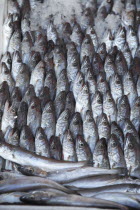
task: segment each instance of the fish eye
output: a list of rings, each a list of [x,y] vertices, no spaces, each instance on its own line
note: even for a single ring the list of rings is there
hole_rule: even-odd
[[[52,148],[54,151],[56,149],[55,145],[53,145]]]
[[[29,173],[33,173],[34,171],[34,170],[30,168],[31,169],[27,169],[27,170]]]
[[[133,149],[133,144],[129,143],[131,144],[128,144],[128,148],[131,149]]]
[[[81,142],[80,145],[82,147],[85,145]]]
[[[102,104],[102,102],[99,98],[97,101],[97,103]]]
[[[100,82],[103,83],[104,81],[104,79],[101,79]]]
[[[109,97],[108,102],[112,102],[112,99],[110,98]]]
[[[117,79],[116,84],[120,84],[122,83],[118,80]]]
[[[116,147],[117,143],[116,145],[116,142],[113,142],[112,145],[113,148]]]
[[[106,120],[105,122],[104,120],[103,125],[105,125],[106,127],[107,123]]]

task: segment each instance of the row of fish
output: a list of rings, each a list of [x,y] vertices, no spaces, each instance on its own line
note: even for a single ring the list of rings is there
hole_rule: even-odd
[[[140,185],[139,181],[140,163],[140,76],[139,68],[140,64],[140,14],[137,1],[133,0],[104,0],[98,5],[96,0],[81,1],[83,11],[79,19],[75,14],[69,22],[64,21],[59,25],[55,26],[53,15],[46,19],[45,25],[39,24],[38,29],[34,30],[31,16],[35,9],[36,5],[44,4],[43,1],[27,0],[8,0],[8,15],[3,26],[3,54],[0,65],[0,169],[0,203],[31,203],[36,204],[86,206],[91,207],[126,209],[130,207],[140,209]],[[96,23],[103,22],[106,26],[106,21],[113,14],[121,23],[114,31],[107,27],[100,37]]]

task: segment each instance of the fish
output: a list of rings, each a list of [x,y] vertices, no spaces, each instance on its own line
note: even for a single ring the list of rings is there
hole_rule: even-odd
[[[55,26],[54,27],[53,23],[49,23],[47,27],[47,39],[50,40],[51,40],[55,43],[53,44],[57,44],[59,37],[58,38],[58,33]]]
[[[112,96],[110,91],[107,91],[105,95],[104,93],[103,100],[103,111],[107,116],[109,122],[116,121],[117,117],[117,108],[114,100]]]
[[[108,142],[108,140],[110,137],[110,131],[111,133],[110,125],[108,121],[107,117],[108,116],[104,113],[100,115],[97,120],[97,124],[99,137],[100,139],[103,138],[105,138]]]
[[[92,159],[92,153],[89,146],[85,140],[82,136],[78,135],[76,139],[76,151],[78,163],[80,161],[87,161],[92,164],[93,160]]]
[[[31,35],[29,31],[28,31],[24,33],[21,45],[22,51],[22,58],[23,62],[28,64],[29,62],[29,57],[31,56],[29,56],[33,47],[33,41]]]
[[[4,109],[4,107],[6,100],[10,100],[10,96],[8,83],[5,81],[1,83],[0,86],[0,110],[3,111]]]
[[[127,133],[131,133],[134,137],[136,140],[138,144],[139,142],[139,135],[137,131],[132,123],[129,119],[126,119],[123,124],[123,132],[125,136]]]
[[[86,78],[87,71],[88,72],[90,69],[92,72],[92,68],[89,56],[87,56],[85,55],[82,60],[81,65],[80,73],[81,71],[82,73]],[[86,80],[86,79],[85,78],[85,80]]]
[[[19,106],[22,99],[22,97],[20,91],[18,87],[15,87],[13,90],[11,95],[11,99],[12,107],[17,111]]]
[[[73,137],[72,139],[72,135],[70,131],[71,130],[66,130],[66,132],[64,134],[62,142],[62,154],[63,160],[69,161],[73,161],[76,162],[77,160],[77,158],[75,148],[75,143]]]
[[[115,46],[117,46],[118,50],[122,50],[124,46],[125,42],[126,34],[125,28],[121,26],[120,26],[115,36],[115,38],[113,44]]]
[[[93,16],[92,12],[90,8],[85,8],[82,13],[81,16],[81,24],[80,22],[81,28],[84,32],[90,24],[91,25],[92,25],[93,17]]]
[[[3,157],[3,158],[11,161],[24,166],[25,165],[29,165],[34,167],[38,167],[43,170],[50,171],[56,171],[56,170],[77,168],[88,165],[87,164],[87,161],[74,162],[66,161],[61,161],[52,159],[45,157],[40,156],[35,154],[36,153],[31,152],[19,147],[13,146],[7,143],[1,142],[0,143],[0,156]],[[4,151],[7,151],[5,154]],[[50,146],[50,150],[51,152],[51,148]],[[7,157],[7,153],[9,154]]]
[[[138,43],[137,36],[135,32],[135,31],[131,25],[129,25],[126,35],[126,39],[127,41],[132,54],[133,59],[134,57],[136,52],[137,46],[138,48]]]
[[[31,84],[34,86],[35,92],[37,97],[38,97],[40,93],[43,88],[44,82],[45,73],[45,69],[44,62],[42,61],[40,61],[36,66],[32,72],[31,74],[30,83]]]
[[[11,54],[15,52],[13,51],[21,51],[21,31],[22,30],[18,29],[14,31],[10,39],[8,47],[8,50]]]
[[[99,46],[97,50],[97,52],[100,56],[100,57],[104,63],[107,53],[106,50],[106,45],[103,41],[103,43],[99,44]]]
[[[21,196],[20,200],[26,203],[32,203],[48,205],[51,204],[67,206],[72,206],[97,207],[105,207],[109,208],[116,207],[121,209],[125,209],[127,210],[127,207],[125,207],[122,205],[118,204],[114,202],[106,201],[102,199],[87,198],[77,195],[71,194],[73,195],[63,195],[50,192],[52,193],[47,192],[45,193],[33,192],[35,193],[29,193],[22,196]]]
[[[36,176],[43,177],[43,178],[47,177],[48,172],[45,171],[40,169],[40,168],[30,166],[26,165],[28,166],[20,166],[19,164],[18,168],[19,172],[21,172],[24,177],[24,175],[29,176]]]
[[[95,30],[93,26],[89,25],[86,30],[86,34],[89,34],[91,38],[95,51],[97,51],[99,45],[99,41]]]
[[[111,123],[111,134],[115,134],[115,135],[117,138],[121,146],[122,150],[124,149],[124,135],[121,129],[115,121]]]
[[[31,100],[28,110],[27,117],[27,124],[31,130],[34,136],[35,136],[37,128],[40,127],[41,123],[41,106],[40,101],[38,97],[33,97]]]
[[[56,95],[56,87],[57,83],[54,71],[52,70],[48,70],[50,71],[46,72],[46,78],[45,76],[44,86],[48,87],[50,92],[50,96],[51,100],[55,100],[54,99]]]
[[[139,145],[134,137],[131,133],[127,133],[125,137],[124,155],[125,156],[126,164],[128,170],[128,174],[132,175],[131,174],[132,172],[133,174],[134,177],[135,175],[135,173],[133,173],[135,170],[135,169],[139,167]]]
[[[23,36],[26,32],[31,30],[30,24],[30,20],[25,17],[23,19],[22,17],[21,24],[21,28],[22,34]]]
[[[66,98],[65,109],[68,109],[70,113],[71,118],[73,114],[74,114],[75,110],[75,101],[74,96],[72,91],[69,91],[67,94]]]
[[[89,91],[90,101],[91,102],[97,90],[97,86],[95,78],[93,75],[92,71],[91,70],[87,70],[87,73],[85,75],[85,82],[87,83]]]
[[[94,56],[92,61],[93,71],[93,72],[95,76],[98,76],[98,74],[104,71],[103,61],[102,60],[100,56],[100,54],[96,53],[94,53]]]
[[[126,168],[126,165],[124,156],[123,151],[121,147],[120,143],[116,135],[115,134],[111,134],[111,136],[109,140],[108,141],[108,155],[110,164],[110,168]]]
[[[43,110],[47,102],[48,103],[50,100],[50,93],[49,88],[45,86],[46,87],[43,87],[39,95],[40,103],[41,101],[41,106],[42,110]]]
[[[85,140],[88,144],[90,148],[92,153],[94,152],[94,150],[96,143],[98,139],[98,132],[97,127],[93,118],[92,113],[92,112],[88,110],[85,115],[83,121],[83,133]]]
[[[50,140],[51,136],[55,135],[56,127],[56,121],[54,111],[54,107],[52,101],[49,101],[45,106],[42,113],[41,123],[41,127],[44,129],[45,135],[46,135],[48,140]]]
[[[13,15],[10,13],[8,13],[8,15],[4,22],[3,27],[3,52],[5,53],[8,49],[9,43],[14,29],[13,26]]]
[[[106,74],[106,80],[109,81],[110,77],[112,77],[116,72],[116,66],[113,59],[113,55],[112,57],[110,54],[108,56],[107,54],[104,65],[104,70]]]
[[[67,73],[65,69],[63,69],[60,73],[57,79],[56,92],[56,97],[61,91],[65,91],[67,93],[69,90],[69,84],[67,76]]]
[[[5,63],[8,69],[11,70],[12,62],[11,54],[7,51],[2,55],[1,62],[1,63]]]
[[[55,112],[56,118],[57,120],[59,118],[60,114],[64,111],[65,107],[66,95],[67,95],[65,91],[61,91],[56,97],[54,101]]]
[[[124,44],[124,46],[122,50],[124,56],[127,64],[128,69],[129,69],[132,63],[132,56],[131,51],[127,42]]]
[[[32,152],[36,151],[35,150],[35,144],[33,135],[30,129],[26,124],[24,127],[23,125],[20,135],[20,141],[19,143],[20,147],[26,150],[28,150]]]
[[[50,142],[50,154],[51,158],[55,159],[56,160],[62,160],[62,147],[59,137],[52,136],[50,139],[49,144]]]
[[[109,90],[109,86],[106,80],[105,75],[103,72],[100,72],[97,77],[97,89],[103,96],[106,92],[107,91]]]
[[[32,49],[28,56],[28,60],[26,60],[24,61],[29,68],[30,74],[36,66],[41,60],[41,57],[40,53],[33,50]]]
[[[44,131],[43,128],[39,127],[36,133],[35,140],[35,150],[36,154],[42,156],[50,158],[50,154],[49,143],[46,136]]]
[[[126,73],[128,69],[127,64],[127,63],[123,54],[121,51],[118,51],[117,55],[116,56],[115,63],[116,67],[116,71],[120,76],[121,78],[124,74],[125,73]]]
[[[23,65],[21,55],[19,51],[16,51],[13,53],[12,64],[11,74],[15,82],[16,80],[16,79],[19,73],[21,68],[22,68],[24,64]]]
[[[135,127],[137,131],[138,132],[139,132],[140,120],[139,122],[140,108],[140,97],[137,97],[134,103],[134,104],[131,109],[130,118],[131,121]]]
[[[71,132],[72,136],[74,140],[76,139],[77,135],[83,135],[83,124],[81,116],[79,112],[75,112],[72,117],[70,122],[69,129]]]
[[[78,95],[78,94],[81,90],[83,85],[84,85],[84,78],[82,73],[80,72],[78,72],[75,78],[73,85],[73,92],[75,100],[77,99]]]
[[[123,88],[123,84],[121,80],[121,77],[116,73],[113,75],[112,75],[109,81],[111,92],[113,98],[116,104],[118,101],[118,99],[122,97],[124,93]]]
[[[30,105],[32,98],[33,98],[37,95],[35,93],[34,86],[30,84],[29,85],[22,99],[22,101],[26,102],[28,106]]]
[[[109,169],[110,168],[108,155],[107,151],[107,147],[106,140],[105,138],[102,138],[98,140],[95,146],[95,148],[93,154],[93,166],[99,168]]]
[[[92,41],[89,35],[87,34],[86,34],[82,42],[81,47],[80,57],[81,63],[82,61],[84,57],[84,56],[88,56],[90,60],[91,63],[93,57],[94,51],[94,47],[92,43]]]
[[[70,113],[68,109],[65,109],[60,115],[56,123],[56,130],[55,135],[60,138],[61,144],[62,142],[64,132],[68,129],[69,123],[69,121]]]
[[[93,117],[96,123],[96,121],[98,116],[100,116],[103,112],[103,99],[101,93],[98,91],[96,91],[92,101],[91,104],[92,111],[93,115]]]
[[[9,126],[12,128],[16,127],[15,126],[16,121],[17,117],[16,110],[11,106],[9,101],[7,100],[6,100],[3,113],[1,127],[2,132],[5,134],[8,127]]]
[[[132,196],[126,193],[114,192],[107,192],[103,193],[100,193],[94,196],[94,198],[100,198],[100,199],[104,198],[106,200],[113,201],[121,204],[132,208],[136,208],[138,209],[140,208],[140,204],[139,204],[138,200],[133,198],[133,194]]]
[[[26,102],[22,101],[21,101],[19,105],[19,107],[17,111],[17,115],[16,126],[17,126],[20,131],[24,125],[25,126],[27,123],[27,118],[28,106]]]

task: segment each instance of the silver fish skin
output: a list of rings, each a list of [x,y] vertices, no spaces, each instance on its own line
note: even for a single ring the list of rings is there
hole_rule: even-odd
[[[90,148],[92,153],[93,153],[96,143],[98,139],[98,131],[94,120],[92,114],[92,112],[88,110],[85,115],[83,121],[83,133],[85,140],[88,144]]]
[[[41,58],[40,53],[32,50],[29,55],[28,58],[29,59],[24,61],[29,68],[30,72],[32,72],[32,71],[35,67],[41,60]]]
[[[5,142],[6,142],[12,145],[19,146],[19,133],[18,129],[14,128],[11,128],[10,125],[7,129],[7,130],[4,136]]]
[[[27,124],[30,128],[34,136],[35,136],[36,131],[39,126],[40,128],[41,122],[41,107],[39,98],[36,97],[32,98],[32,99],[28,109],[27,120]]]
[[[117,110],[118,110],[117,115],[117,122],[122,128],[121,124],[121,120],[123,122],[126,118],[129,119],[130,117],[130,107],[128,99],[126,95],[124,95],[118,99]]]
[[[43,61],[44,59],[45,65],[45,69],[47,69],[47,72],[46,73],[53,70],[54,69],[54,65],[52,56],[50,51],[49,53],[49,50],[44,56]],[[50,44],[48,41],[48,49],[49,47],[51,52],[53,50],[52,49],[54,48],[52,41]]]
[[[93,154],[93,166],[99,168],[108,169],[110,168],[108,156],[107,150],[106,139],[104,138],[102,138],[98,140],[95,147]]]
[[[121,129],[117,124],[115,121],[111,123],[111,134],[115,134],[121,146],[122,150],[124,149],[124,137],[123,133]]]
[[[98,10],[103,7],[105,7],[108,14],[111,10],[113,5],[113,1],[111,0],[108,1],[104,0],[103,0],[100,5],[98,9]]]
[[[77,160],[75,148],[75,143],[73,138],[72,137],[70,130],[67,130],[64,135],[62,143],[62,154],[63,160],[69,161],[73,161],[76,162]]]
[[[97,88],[99,92],[103,95],[105,94],[108,89],[109,91],[109,86],[107,81],[106,80],[105,76],[103,72],[100,72],[97,77]]]
[[[70,23],[66,22],[65,21],[62,25],[62,33],[64,38],[63,38],[66,43],[69,42],[70,42],[70,36],[72,32],[72,29]]]
[[[123,96],[123,85],[120,77],[116,72],[113,76],[112,74],[112,77],[111,77],[109,82],[112,96],[115,102],[116,103],[117,103],[119,98]]]
[[[44,62],[42,61],[40,61],[36,66],[32,72],[31,74],[30,83],[31,84],[34,86],[36,95],[38,97],[43,87],[44,83],[45,69]]]
[[[17,116],[16,111],[10,104],[11,103],[7,100],[5,103],[3,114],[2,118],[1,129],[4,134],[5,134],[8,127],[9,126],[11,126],[11,128],[14,128],[15,126]]]
[[[1,83],[0,88],[0,110],[3,111],[4,109],[4,107],[6,100],[10,100],[9,86],[8,85],[6,81],[5,81]]]
[[[139,75],[137,82],[137,91],[139,97],[140,95],[140,77]]]
[[[11,101],[13,108],[17,111],[19,107],[20,103],[22,99],[22,97],[20,91],[18,87],[15,87],[12,92],[11,97]]]
[[[109,52],[108,56],[109,55],[110,55],[112,59],[112,61],[115,61],[116,56],[118,52],[118,50],[117,46],[113,46]]]
[[[27,63],[28,64],[29,63],[30,55],[31,51],[33,47],[33,42],[30,34],[27,30],[27,33],[26,31],[23,37],[23,39],[21,45],[22,53],[22,57],[23,63]]]
[[[40,33],[36,38],[34,45],[35,49],[37,49],[37,50],[40,54],[42,58],[44,58],[44,54],[45,55],[47,51],[47,47],[46,42],[47,44],[47,39],[46,35],[45,35],[42,33]]]
[[[127,63],[128,70],[130,68],[132,61],[132,56],[131,51],[127,42],[126,42],[122,50],[124,56]]]
[[[28,106],[26,102],[22,101],[21,102],[19,105],[19,107],[17,111],[17,115],[16,126],[17,126],[20,131],[24,125],[25,126],[27,123],[27,118]]]
[[[107,116],[109,122],[116,121],[117,117],[117,110],[115,102],[110,92],[111,91],[107,91],[105,95],[103,97],[103,111]]]
[[[83,85],[84,85],[84,78],[82,73],[80,72],[78,72],[73,83],[73,92],[75,100],[77,99],[78,95],[78,94],[81,90]]]
[[[131,133],[134,137],[139,145],[139,142],[140,144],[139,135],[136,129],[135,128],[135,127],[129,119],[125,119],[125,120],[123,124],[123,129],[124,137],[127,133]]]
[[[132,106],[130,115],[130,119],[135,127],[137,131],[139,131],[140,123],[140,119],[139,121],[140,117],[140,97],[137,97],[135,101],[133,106]]]
[[[14,31],[9,42],[8,50],[11,54],[15,51],[21,51],[21,30],[17,29],[18,30]]]
[[[74,140],[76,139],[77,135],[83,135],[83,125],[80,113],[79,112],[75,112],[73,116],[72,117],[71,121],[70,122],[69,128],[71,132],[72,136]]]
[[[118,50],[123,50],[123,49],[125,42],[126,32],[124,27],[120,26],[116,34],[113,44],[115,46],[117,46]]]
[[[85,190],[80,190],[77,192],[81,194],[80,195],[88,197],[91,197],[99,194],[100,193],[104,193],[109,192],[107,193],[111,192],[110,193],[114,192],[117,193],[115,192],[122,193],[130,193],[128,192],[135,193],[139,193],[140,187],[139,189],[139,185],[133,184],[123,184],[125,183],[121,184],[113,185],[97,188],[93,189],[89,190],[89,189],[87,190],[83,189]]]
[[[32,98],[36,96],[35,92],[34,87],[33,85],[29,84],[27,91],[25,93],[24,98],[23,96],[22,101],[25,101],[27,104],[29,106],[32,99]]]
[[[68,44],[67,47],[67,73],[68,79],[70,83],[73,83],[77,74],[80,69],[80,60],[79,55],[76,48],[75,44],[72,42]]]
[[[49,143],[45,134],[44,130],[40,127],[39,127],[36,133],[35,140],[35,150],[36,154],[42,156],[50,158],[50,154]]]
[[[20,9],[19,5],[17,1],[11,1],[9,2],[8,3],[8,13],[13,14],[15,13],[20,14]]]
[[[111,133],[110,125],[108,121],[107,116],[105,113],[101,114],[97,119],[97,123],[99,138],[101,138],[99,139],[104,138],[108,141],[108,140],[110,137],[110,131]]]
[[[92,153],[88,144],[82,136],[78,135],[76,139],[76,153],[78,162],[81,161],[87,161],[92,164],[93,163],[92,154]]]
[[[62,142],[64,132],[68,129],[69,125],[69,121],[70,113],[68,109],[65,109],[60,115],[58,119],[57,118],[56,126],[56,130],[55,135],[60,138],[61,144]]]
[[[135,11],[123,10],[122,13],[122,19],[121,17],[122,21],[122,25],[127,29],[129,28],[129,26],[133,27],[134,26],[135,18]]]
[[[102,59],[101,60],[100,54],[96,53],[94,53],[94,56],[92,61],[93,73],[95,76],[99,76],[97,75],[101,72],[104,72],[104,67]]]
[[[38,167],[43,170],[52,171],[68,169],[80,168],[87,165],[87,161],[77,162],[78,163],[67,161],[61,161],[50,159],[45,157],[39,156],[27,150],[25,150],[19,147],[13,146],[9,144],[2,142],[0,144],[0,156],[3,157],[3,158],[11,161],[24,166],[29,165],[34,167]],[[6,153],[4,153],[5,149],[7,151]],[[8,152],[9,155],[7,157],[7,152]]]
[[[31,30],[30,25],[30,20],[25,17],[21,20],[21,28],[22,34],[23,36],[26,32]]]
[[[108,155],[110,164],[110,168],[126,168],[126,165],[124,156],[123,151],[121,147],[120,143],[116,135],[115,134],[111,134],[111,136],[109,140],[108,141]]]
[[[30,81],[30,75],[26,65],[25,63],[24,66],[23,64],[16,78],[16,82],[15,83],[16,87],[18,87],[23,97],[29,85]]]
[[[134,58],[136,51],[136,50],[138,46],[138,41],[137,36],[132,26],[129,26],[128,30],[127,31],[126,39],[127,41],[132,54],[133,59]]]
[[[16,51],[13,53],[12,64],[11,74],[14,80],[16,81],[17,75],[18,75],[20,70],[24,64],[22,63],[22,59],[19,51]]]
[[[95,79],[91,70],[87,70],[87,72],[85,76],[85,82],[87,82],[88,88],[89,90],[90,100],[91,102],[96,92],[97,88],[96,80]]]
[[[2,64],[4,62],[9,70],[11,70],[12,62],[11,54],[7,51],[2,55],[1,62]]]
[[[8,14],[8,15],[4,22],[3,27],[3,52],[5,53],[8,49],[10,39],[12,35],[14,29],[13,26],[13,15],[9,13]]]
[[[62,91],[68,92],[69,90],[69,84],[67,76],[67,72],[66,69],[63,69],[60,73],[57,78],[56,92],[56,96]]]
[[[52,101],[49,101],[44,108],[42,114],[41,122],[41,126],[44,130],[45,134],[46,135],[48,140],[50,140],[51,136],[55,135],[56,127],[55,123],[56,125],[56,123],[54,111],[54,107]]]
[[[92,66],[90,62],[89,56],[86,56],[86,54],[83,58],[83,59],[81,63],[81,67],[80,72],[82,72],[85,77],[87,73],[90,69],[92,72]]]
[[[103,112],[103,99],[101,93],[98,91],[96,91],[92,101],[91,104],[92,111],[93,115],[93,117],[96,123],[96,121],[98,116],[100,116]]]
[[[49,144],[50,142],[50,154],[51,158],[55,159],[56,160],[62,160],[62,146],[59,138],[54,136],[53,135],[50,139]]]
[[[81,90],[81,92],[79,92],[79,93],[76,100],[76,105],[75,110],[76,112],[80,112],[82,117],[83,117],[86,112],[86,111],[90,109],[90,105],[89,90],[87,84],[84,84]]]
[[[85,8],[82,13],[81,16],[80,24],[81,26],[82,31],[86,31],[86,30],[90,24],[91,26],[93,22],[93,14],[90,8]]]
[[[104,63],[106,56],[107,52],[106,51],[106,44],[105,43],[101,43],[98,48],[97,52],[100,56],[100,57]]]
[[[35,150],[35,144],[33,135],[29,127],[30,126],[25,125],[24,127],[23,125],[20,135],[20,147],[26,150],[28,150],[32,152],[36,151]]]
[[[84,56],[88,56],[91,62],[93,57],[94,51],[94,47],[92,43],[92,41],[89,35],[87,34],[86,34],[84,39],[83,40],[81,47],[80,57],[81,63],[82,61],[84,57]]]
[[[127,70],[127,64],[124,56],[122,52],[120,51],[119,50],[116,56],[115,63],[117,69],[117,73],[122,77]]]
[[[77,48],[78,52],[80,52],[81,45],[83,40],[83,35],[80,25],[77,23],[75,23],[73,28],[72,33],[70,37],[72,42],[74,42]]]
[[[100,199],[104,198],[106,200],[113,201],[129,207],[139,209],[140,207],[140,205],[138,201],[132,197],[133,195],[132,196],[128,194],[128,196],[126,193],[114,192],[103,192],[105,193],[100,193],[94,196],[94,198],[100,198]]]
[[[52,23],[49,23],[47,27],[47,38],[48,40],[52,40],[55,44],[58,42],[59,36],[58,38],[58,33],[55,27]]]
[[[67,94],[66,98],[65,109],[68,109],[70,113],[71,118],[73,114],[74,114],[75,110],[75,101],[74,96],[72,91],[69,91]]]
[[[139,154],[139,145],[133,135],[129,133],[127,133],[125,139],[124,153],[125,157],[126,164],[128,171],[128,172],[130,175],[130,177],[132,172],[134,177],[135,172],[134,174],[135,169],[139,167],[140,160],[138,159],[140,159]]]
[[[6,204],[4,203],[13,204],[22,204],[23,203],[20,199],[21,196],[25,194],[25,192],[12,192],[10,193],[5,193],[0,195],[0,204]]]
[[[6,81],[9,87],[10,94],[12,92],[15,85],[15,83],[11,75],[11,73],[7,67],[5,63],[2,63],[0,75],[0,84],[5,81]]]
[[[44,82],[44,86],[47,86],[49,88],[50,92],[51,101],[52,100],[54,100],[56,93],[56,86],[57,80],[56,82],[55,72],[53,70],[49,70],[46,74],[45,81]]]
[[[53,52],[53,56],[54,68],[56,76],[57,79],[58,77],[58,76],[63,69],[66,69],[66,59],[63,52],[62,51],[60,47],[56,46]]]
[[[116,71],[116,67],[112,56],[110,54],[106,56],[104,67],[104,70],[106,74],[106,80],[109,81],[110,77],[112,77]]]
[[[129,103],[132,108],[133,105],[135,100],[138,95],[137,96],[137,91],[136,86],[133,79],[132,73],[129,71],[125,73],[123,77],[123,84],[124,90],[124,94],[128,96]]]
[[[86,34],[89,34],[91,38],[95,51],[97,51],[99,44],[98,38],[95,30],[94,31],[94,27],[89,25],[86,30]]]
[[[56,118],[57,119],[58,119],[61,113],[64,111],[66,102],[65,103],[66,99],[66,95],[67,95],[65,91],[61,91],[58,95],[58,97],[57,95],[54,101],[55,112]]]
[[[105,42],[106,46],[106,50],[108,53],[111,49],[113,45],[114,38],[112,33],[110,29],[109,29],[107,30],[106,31],[104,37],[103,42]]]
[[[121,0],[117,0],[119,1],[115,1],[112,7],[113,14],[114,13],[117,15],[121,15],[123,10],[124,10],[125,4],[126,3]]]
[[[41,101],[41,106],[42,110],[43,110],[47,102],[48,103],[50,100],[50,92],[48,87],[47,86],[43,87],[43,88],[40,93],[39,95],[40,103]]]
[[[70,195],[64,195],[57,193],[48,192],[42,193],[44,192],[38,193],[40,192],[36,192],[32,193],[29,193],[22,196],[21,196],[20,200],[26,203],[32,203],[48,205],[50,204],[50,205],[54,204],[56,205],[73,206],[90,207],[100,207],[98,208],[105,207],[110,208],[114,207],[122,209],[127,210],[128,208],[120,204],[114,202],[108,201],[101,199],[87,198],[77,195],[72,194]]]

